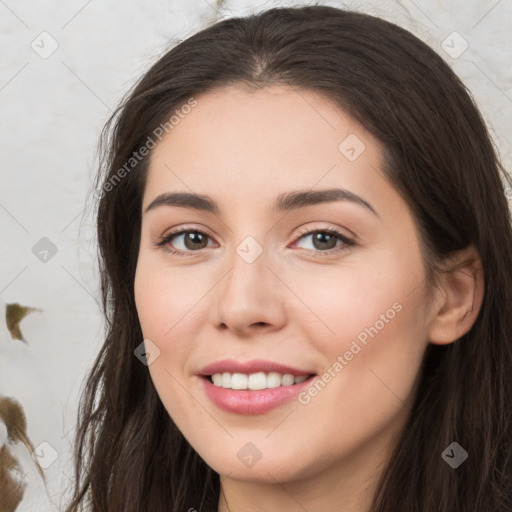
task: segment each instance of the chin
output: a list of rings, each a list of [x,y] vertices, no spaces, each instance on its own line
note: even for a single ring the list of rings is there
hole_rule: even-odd
[[[207,464],[217,473],[222,477],[228,477],[233,480],[251,482],[274,484],[277,482],[283,482],[292,481],[304,478],[311,475],[312,470],[311,465],[305,465],[297,466],[296,461],[296,456],[279,453],[279,458],[275,457],[275,449],[267,458],[263,454],[260,459],[251,461],[248,457],[244,462],[245,455],[243,451],[239,458],[236,451],[233,451],[233,456],[220,459],[217,453],[207,457],[200,455]]]

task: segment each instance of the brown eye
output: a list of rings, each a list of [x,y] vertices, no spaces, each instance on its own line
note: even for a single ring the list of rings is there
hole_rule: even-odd
[[[208,245],[204,242],[207,241],[208,236],[200,232],[194,232],[188,231],[190,232],[185,232],[180,235],[176,236],[184,236],[183,240],[186,248],[190,250],[196,250],[204,248]]]
[[[312,247],[306,247],[307,250],[311,250],[320,254],[329,254],[345,250],[356,244],[355,242],[347,237],[343,234],[335,229],[329,228],[330,229],[301,230],[302,236],[294,243],[297,244],[302,240],[309,238],[311,238],[312,244],[311,242]],[[342,243],[337,246],[338,242]]]
[[[202,231],[189,229],[191,230],[183,230],[176,232],[170,233],[160,238],[158,242],[154,245],[161,247],[174,254],[179,255],[187,255],[187,253],[197,252],[207,247],[207,242],[211,237]]]

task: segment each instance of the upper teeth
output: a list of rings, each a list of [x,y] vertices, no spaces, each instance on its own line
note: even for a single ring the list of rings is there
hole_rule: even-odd
[[[215,386],[226,388],[244,390],[242,389],[259,390],[270,388],[275,388],[281,386],[289,386],[303,382],[309,377],[305,376],[296,377],[291,374],[282,374],[275,372],[266,373],[264,372],[253,373],[248,375],[240,373],[232,373],[225,372],[223,373],[216,373],[211,376]]]

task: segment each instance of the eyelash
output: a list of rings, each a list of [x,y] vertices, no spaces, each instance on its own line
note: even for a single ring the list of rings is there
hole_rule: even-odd
[[[356,245],[355,241],[349,238],[335,228],[316,229],[310,230],[305,228],[299,230],[300,236],[296,238],[294,243],[306,236],[317,233],[322,233],[336,236],[339,240],[343,242],[344,246],[323,251],[317,250],[312,251],[318,254],[324,256],[330,255],[334,253],[339,253],[347,250]],[[198,233],[207,237],[212,238],[208,234],[203,231],[196,229],[184,229],[177,230],[159,238],[157,242],[154,243],[155,246],[161,248],[174,255],[180,257],[186,257],[192,254],[201,251],[183,251],[166,247],[174,237],[184,234],[193,233]]]

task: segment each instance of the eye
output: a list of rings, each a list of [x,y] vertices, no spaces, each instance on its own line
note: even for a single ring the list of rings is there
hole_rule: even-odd
[[[327,228],[325,229],[319,229],[309,230],[305,229],[299,230],[302,236],[298,238],[295,244],[299,241],[311,237],[311,242],[312,248],[308,249],[323,255],[335,253],[346,250],[355,245],[355,241],[349,238],[339,231],[333,228]],[[341,245],[337,245],[339,241]]]
[[[206,248],[210,235],[200,230],[194,229],[182,229],[169,233],[159,238],[153,245],[164,249],[170,253],[180,257],[187,256]],[[322,255],[326,255],[339,252],[346,250],[355,245],[355,241],[349,238],[339,231],[333,228],[308,230],[304,229],[298,231],[302,234],[294,243],[295,246],[300,241],[312,236],[312,248],[306,248],[306,250],[315,252]],[[175,242],[181,238],[180,243]],[[176,248],[176,244],[181,247]]]
[[[172,232],[161,237],[154,245],[163,248],[167,251],[178,256],[186,256],[192,252],[197,252],[202,249],[206,248],[205,242],[207,242],[210,237],[207,233],[196,229],[181,229],[178,231]],[[176,244],[182,247],[175,248],[176,240],[181,239],[181,243]]]

